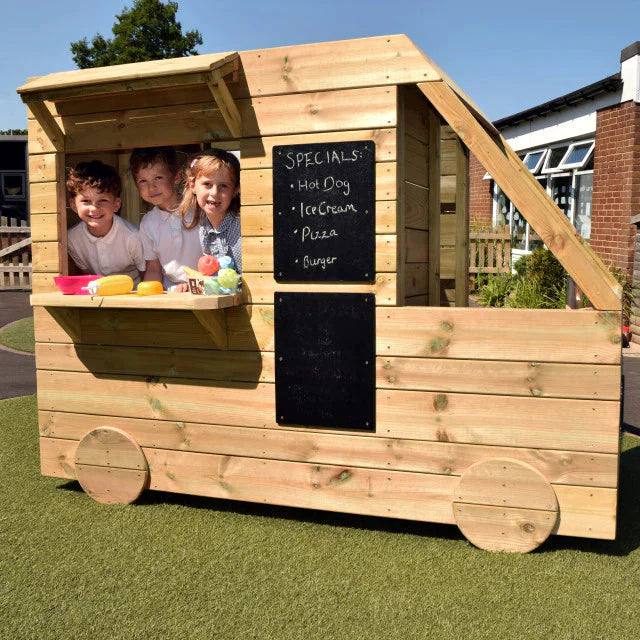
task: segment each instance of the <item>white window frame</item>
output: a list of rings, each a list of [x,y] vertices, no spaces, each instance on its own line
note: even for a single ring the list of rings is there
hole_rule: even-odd
[[[586,139],[588,140],[583,140],[572,143],[558,165],[559,170],[574,169],[580,169],[585,166],[590,159],[595,146],[595,139]],[[580,162],[568,163],[566,161],[574,149],[579,146],[583,146],[589,144],[590,145],[585,156]]]
[[[528,151],[522,160],[523,164],[526,166],[527,161],[530,156],[540,153],[542,153],[541,157],[533,168],[528,170],[533,174],[536,174],[540,168],[541,165],[545,160],[548,154],[549,148],[539,148],[539,149]]]
[[[565,143],[563,144],[558,144],[550,147],[544,161],[544,163],[540,171],[541,174],[550,174],[562,171],[559,167],[560,161],[556,167],[549,167],[548,164],[554,150],[558,148],[566,146],[570,146],[570,143]],[[562,156],[561,160],[565,157],[566,156]]]

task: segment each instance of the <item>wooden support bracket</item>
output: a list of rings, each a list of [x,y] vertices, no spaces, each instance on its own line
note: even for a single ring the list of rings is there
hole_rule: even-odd
[[[62,131],[49,110],[43,102],[37,101],[27,103],[29,108],[57,151],[64,151],[65,147],[65,135]]]
[[[239,138],[242,134],[242,128],[241,117],[227,86],[222,76],[219,71],[215,70],[211,72],[211,80],[206,84],[214,98],[231,133],[234,138]]]
[[[210,336],[216,348],[224,350],[228,350],[228,344],[226,320],[226,315],[224,309],[218,309],[216,310],[193,310],[193,314]]]
[[[65,332],[67,333],[74,343],[82,343],[82,336],[80,320],[80,311],[78,308],[58,307],[46,307],[47,310]]]

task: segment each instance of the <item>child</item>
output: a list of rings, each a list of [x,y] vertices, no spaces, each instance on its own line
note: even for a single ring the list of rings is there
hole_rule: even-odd
[[[67,232],[68,254],[83,273],[105,275],[122,274],[131,276],[137,286],[145,267],[142,246],[137,226],[114,214],[120,209],[121,180],[115,169],[98,161],[79,163],[75,169],[70,170],[66,184],[71,208],[77,213],[81,221]]]
[[[188,278],[182,269],[183,265],[196,268],[201,253],[198,230],[183,225],[181,217],[176,211],[179,203],[178,187],[181,175],[176,152],[170,147],[134,149],[130,157],[130,169],[142,199],[155,206],[144,215],[141,222],[140,232],[146,264],[145,280],[161,281],[165,289],[173,291],[188,291]]]
[[[239,184],[240,164],[235,155],[220,149],[210,149],[197,154],[186,171],[187,184],[179,209],[184,225],[187,229],[193,229],[199,224],[200,245],[203,253],[218,257],[227,256],[233,259],[236,272],[241,273],[242,269]]]

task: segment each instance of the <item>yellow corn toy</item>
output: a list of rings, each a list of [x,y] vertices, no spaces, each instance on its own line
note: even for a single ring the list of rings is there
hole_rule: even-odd
[[[203,274],[196,270],[187,266],[182,266],[183,271],[190,277],[193,278],[202,278]]]
[[[161,282],[157,281],[147,281],[139,283],[137,290],[137,295],[154,295],[163,293],[163,287]]]
[[[90,294],[103,296],[127,294],[133,290],[134,284],[133,280],[130,276],[124,275],[112,275],[89,282],[87,288]]]

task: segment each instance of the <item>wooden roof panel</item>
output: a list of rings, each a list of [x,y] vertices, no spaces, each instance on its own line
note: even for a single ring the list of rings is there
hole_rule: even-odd
[[[208,72],[238,58],[238,52],[226,52],[160,60],[87,69],[81,69],[54,73],[31,80],[17,89],[18,93],[25,97],[31,94],[38,94],[52,90],[67,89],[92,85],[106,85],[113,82],[120,82],[141,80],[147,78],[155,78],[168,77],[184,74]]]

